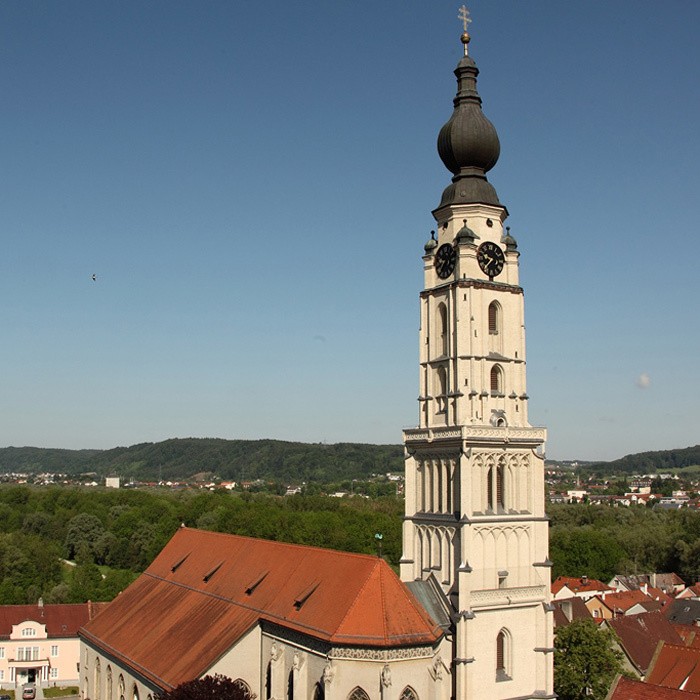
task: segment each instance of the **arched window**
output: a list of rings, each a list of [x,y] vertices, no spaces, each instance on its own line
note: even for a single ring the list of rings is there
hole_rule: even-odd
[[[100,661],[97,657],[95,661],[94,674],[94,687],[93,694],[95,700],[100,700],[101,696],[101,670]]]
[[[419,700],[417,694],[413,688],[407,685],[402,692],[400,696],[399,700]]]
[[[357,686],[351,692],[348,696],[347,700],[369,700],[369,696],[361,687]]]
[[[489,467],[487,475],[487,509],[494,510],[493,493],[493,467]]]
[[[233,686],[240,691],[245,698],[252,698],[253,696],[251,689],[248,683],[239,678],[233,681]]]
[[[490,375],[490,386],[492,394],[503,394],[503,373],[501,367],[498,365],[494,365],[491,370]]]
[[[113,700],[112,693],[113,695],[113,681],[112,670],[109,664],[106,671],[106,700]]]
[[[124,695],[125,697],[125,684],[123,675],[120,674],[118,682],[118,694],[119,700],[125,700]]]
[[[440,343],[440,355],[448,355],[448,332],[447,309],[446,305],[443,303],[438,304],[438,316]]]
[[[489,333],[494,335],[499,334],[501,322],[501,309],[499,303],[495,301],[488,306],[488,319]]]
[[[272,696],[271,688],[272,684],[272,663],[269,661],[266,672],[265,687],[265,697],[269,700]]]
[[[139,695],[137,687],[135,683],[132,688],[132,692],[131,696],[132,700],[139,700]]]
[[[510,657],[511,647],[510,640],[510,636],[507,630],[503,629],[498,633],[496,641],[496,681],[511,680]]]
[[[437,413],[446,413],[447,407],[447,373],[445,367],[439,367],[437,371]]]
[[[287,700],[294,700],[294,669],[291,669],[288,675],[287,692]]]
[[[496,471],[496,508],[505,509],[504,489],[505,467],[503,464],[499,464]]]

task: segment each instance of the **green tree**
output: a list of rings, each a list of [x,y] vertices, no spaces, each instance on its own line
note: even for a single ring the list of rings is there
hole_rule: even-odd
[[[554,647],[554,689],[561,700],[604,700],[615,675],[623,672],[622,653],[612,646],[617,637],[612,630],[601,630],[592,619],[580,619],[557,631]]]

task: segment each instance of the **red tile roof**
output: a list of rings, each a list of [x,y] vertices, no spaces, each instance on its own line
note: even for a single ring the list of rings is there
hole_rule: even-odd
[[[551,590],[554,595],[566,585],[572,592],[597,591],[613,591],[614,589],[598,580],[592,579],[585,577],[568,577],[560,576],[552,583]]]
[[[640,590],[627,591],[608,593],[600,597],[606,606],[613,611],[619,611],[624,612],[638,603],[646,602],[651,599]]]
[[[45,625],[48,637],[77,637],[79,629],[108,604],[83,603],[84,604],[24,605],[0,605],[0,639],[8,639],[12,631],[12,626],[30,620]]]
[[[699,697],[696,693],[688,692],[654,685],[622,676],[618,676],[614,682],[605,700],[693,700]]]
[[[671,624],[660,612],[653,612],[618,617],[606,621],[606,624],[616,632],[626,653],[637,668],[645,675],[660,640],[674,644],[682,644],[683,641]]]
[[[700,627],[680,623],[672,622],[672,626],[682,639],[685,645],[688,646],[700,647]]]
[[[105,612],[85,626],[81,633],[88,641],[112,653],[164,688],[198,677],[258,621],[272,622],[333,644],[381,647],[434,644],[443,633],[382,558],[181,528],[140,578],[113,601]]]
[[[665,643],[658,651],[648,673],[648,682],[667,687],[677,688],[700,694],[700,648],[669,644]]]

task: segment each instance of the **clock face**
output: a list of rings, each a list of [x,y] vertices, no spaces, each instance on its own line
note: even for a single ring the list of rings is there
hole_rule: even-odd
[[[482,271],[491,279],[497,276],[502,272],[505,260],[503,251],[497,244],[487,241],[480,245],[477,251],[477,257],[478,263]]]
[[[435,258],[435,267],[438,275],[442,280],[447,278],[454,272],[456,261],[456,253],[454,247],[449,244],[443,244],[437,251]]]

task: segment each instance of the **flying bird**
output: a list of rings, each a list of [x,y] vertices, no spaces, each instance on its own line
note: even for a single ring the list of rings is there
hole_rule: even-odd
[[[93,274],[92,276],[92,280],[95,281],[96,281],[97,277],[96,278],[96,274]]]

